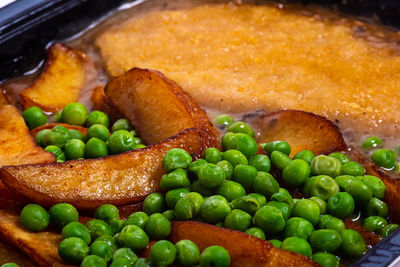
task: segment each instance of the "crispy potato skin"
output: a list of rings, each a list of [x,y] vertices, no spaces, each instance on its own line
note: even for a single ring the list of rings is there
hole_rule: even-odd
[[[286,141],[291,145],[291,157],[295,155],[302,150],[306,149],[312,151],[316,154],[328,154],[335,151],[343,151],[347,148],[344,140],[337,126],[327,119],[321,116],[309,112],[294,110],[284,110],[273,113],[260,115],[256,113],[255,116],[249,115],[245,121],[250,123],[255,131],[261,134],[256,138],[259,143],[281,140]]]
[[[31,130],[31,134],[32,136],[36,136],[37,133],[45,129],[52,129],[56,126],[62,126],[68,129],[73,129],[81,132],[85,137],[88,130],[89,129],[81,126],[62,123],[50,123],[34,128],[35,129]]]
[[[141,201],[150,193],[158,190],[161,177],[164,173],[161,162],[164,155],[170,148],[182,148],[186,150],[196,159],[201,155],[202,141],[198,129],[192,128],[157,144],[141,149],[126,152],[97,159],[73,160],[62,163],[58,163],[12,166],[6,166],[0,169],[0,177],[7,186],[22,197],[45,206],[49,206],[61,202],[67,202],[79,209],[94,209],[99,205],[108,203],[116,205],[122,205]]]
[[[213,245],[218,245],[227,249],[231,257],[231,266],[245,267],[258,266],[320,266],[308,258],[296,253],[278,249],[268,242],[239,231],[235,231],[203,223],[191,221],[174,221],[172,224],[169,240],[174,243],[184,239],[188,239],[196,243],[201,251],[207,247]]]
[[[104,86],[97,86],[93,89],[90,100],[92,101],[93,107],[95,110],[99,110],[105,112],[110,118],[113,122],[114,121],[124,116],[119,112],[117,108],[115,108],[111,102],[105,94],[104,90]]]
[[[84,86],[86,73],[85,67],[86,57],[82,52],[80,52],[60,43],[55,43],[48,49],[48,58],[42,72],[32,85],[20,93],[22,109],[24,110],[32,106],[39,106],[42,110],[52,112],[58,111],[68,104],[77,101],[80,93],[80,89]]]
[[[162,73],[152,70],[134,68],[108,83],[104,91],[113,105],[118,108],[123,115],[130,120],[133,125],[138,131],[146,144],[153,144],[175,135],[185,129],[195,127],[200,130],[203,141],[203,150],[209,147],[215,147],[220,148],[220,144],[217,132],[208,118],[206,114],[190,96],[177,84],[171,80],[165,77]]]

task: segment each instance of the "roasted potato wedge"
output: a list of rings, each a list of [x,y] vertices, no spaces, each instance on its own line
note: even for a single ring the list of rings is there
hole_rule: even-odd
[[[37,133],[45,129],[51,129],[58,125],[61,126],[62,126],[68,129],[73,129],[81,132],[85,137],[88,130],[89,129],[81,126],[62,123],[50,123],[34,128],[35,129],[31,130],[31,134],[32,136],[36,136]]]
[[[95,110],[99,110],[105,112],[110,118],[113,121],[123,117],[119,111],[114,107],[108,98],[105,94],[104,90],[104,86],[98,86],[93,89],[90,100],[92,101],[93,107]]]
[[[238,266],[242,267],[259,266],[319,266],[308,258],[296,253],[278,249],[270,243],[242,232],[230,230],[212,225],[193,221],[182,221],[178,222],[172,222],[171,232],[169,238],[170,241],[174,243],[184,239],[188,239],[196,243],[201,251],[207,247],[213,245],[218,245],[227,249],[231,257],[231,266]]]
[[[209,147],[220,147],[220,144],[217,132],[208,118],[206,114],[188,94],[182,90],[180,86],[173,81],[167,78],[160,72],[144,69],[134,68],[109,82],[105,88],[105,92],[111,102],[125,117],[129,119],[146,144],[155,144],[167,138],[175,135],[185,129],[194,127],[200,130],[203,142],[203,150]]]
[[[0,106],[7,105],[8,103],[8,101],[5,95],[1,90],[0,93]]]
[[[42,110],[52,112],[58,111],[71,102],[76,102],[80,94],[80,91],[84,85],[85,81],[86,72],[85,68],[86,56],[81,52],[68,47],[60,43],[55,43],[48,49],[48,58],[42,72],[32,85],[20,93],[21,103],[23,109],[33,106],[39,106]]]
[[[285,110],[269,114],[261,113],[250,114],[244,117],[244,121],[251,123],[255,132],[261,133],[256,138],[259,143],[274,141],[278,140],[287,141],[291,146],[291,152],[290,156],[293,156],[302,150],[307,149],[312,151],[316,154],[328,154],[334,151],[344,151],[346,147],[344,140],[336,125],[322,116],[307,112],[295,110]]]
[[[61,235],[58,233],[47,231],[36,233],[23,229],[19,222],[19,216],[12,212],[4,210],[0,210],[0,237],[18,248],[29,256],[40,266],[71,266],[64,263],[58,255],[57,248],[62,239]]]
[[[21,267],[26,267],[35,266],[35,264],[29,257],[19,250],[6,242],[7,241],[4,240],[0,241],[0,265],[11,262],[13,262],[17,264]]]
[[[121,205],[138,202],[144,199],[147,194],[159,190],[159,184],[161,177],[164,173],[161,162],[164,155],[170,148],[182,148],[186,150],[195,158],[199,157],[202,147],[202,141],[199,131],[194,128],[186,130],[179,134],[154,145],[141,149],[130,151],[124,153],[91,160],[75,160],[59,163],[12,166],[5,166],[0,169],[0,178],[10,189],[23,197],[41,205],[48,206],[61,202],[67,202],[79,209],[93,209],[102,204],[110,203],[116,205]]]

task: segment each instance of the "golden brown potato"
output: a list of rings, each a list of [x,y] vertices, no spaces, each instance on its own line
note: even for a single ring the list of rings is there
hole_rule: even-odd
[[[12,212],[4,210],[0,210],[0,237],[4,240],[17,247],[28,255],[40,266],[70,266],[63,262],[59,256],[57,250],[58,245],[62,239],[61,234],[49,231],[45,231],[36,233],[23,229],[19,222],[19,216]]]
[[[159,190],[159,184],[161,177],[164,173],[161,162],[164,155],[170,148],[182,148],[186,150],[195,158],[199,157],[201,150],[201,138],[198,129],[192,128],[152,146],[119,154],[96,159],[80,160],[75,160],[59,163],[12,166],[6,166],[0,169],[0,178],[8,187],[23,197],[41,205],[48,206],[61,202],[66,202],[70,203],[79,209],[94,209],[101,204],[110,203],[116,205],[121,205],[138,202],[144,199],[147,194]]]
[[[123,117],[119,111],[114,107],[108,98],[105,94],[104,90],[104,86],[98,86],[93,89],[90,100],[92,101],[93,107],[95,110],[99,110],[105,112],[110,118],[113,121]]]
[[[51,129],[58,125],[61,126],[62,126],[68,129],[73,129],[81,132],[85,137],[88,130],[89,129],[81,126],[62,123],[50,123],[34,128],[35,129],[31,130],[31,134],[32,136],[36,136],[37,133],[45,129]]]
[[[125,117],[129,119],[146,144],[153,144],[175,135],[185,129],[194,127],[199,129],[201,133],[203,144],[203,150],[209,147],[219,147],[220,144],[217,132],[208,118],[206,114],[188,94],[182,90],[180,86],[159,72],[145,69],[134,68],[108,83],[105,89],[105,92],[111,102]]]
[[[316,154],[328,154],[334,151],[342,151],[346,149],[343,137],[337,127],[331,122],[324,117],[307,112],[294,110],[284,110],[274,113],[251,116],[245,121],[250,123],[255,131],[261,133],[256,138],[259,143],[263,143],[277,140],[286,141],[291,145],[291,152],[290,156],[293,156],[302,150],[306,149],[312,151]]]
[[[54,112],[60,110],[69,103],[77,101],[81,90],[85,82],[86,71],[85,66],[86,56],[81,52],[68,47],[60,43],[55,43],[48,49],[48,59],[42,72],[32,85],[20,93],[21,103],[23,109],[33,106],[37,106],[45,111]]]
[[[282,266],[320,266],[308,258],[296,253],[278,249],[270,243],[242,232],[230,230],[212,225],[193,221],[182,221],[178,222],[172,222],[171,232],[169,238],[170,241],[174,243],[184,239],[188,239],[196,243],[201,251],[207,247],[213,245],[218,245],[227,249],[231,257],[231,266],[245,267],[256,266]]]
[[[3,91],[0,90],[0,106],[7,105],[8,103],[8,101],[6,97],[3,92]]]
[[[17,264],[21,267],[28,267],[35,266],[35,263],[25,254],[18,249],[13,246],[9,244],[4,240],[0,241],[0,263],[1,265],[6,263],[13,262]]]

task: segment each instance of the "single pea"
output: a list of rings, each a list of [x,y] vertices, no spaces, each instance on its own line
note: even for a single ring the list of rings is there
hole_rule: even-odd
[[[80,264],[83,259],[88,255],[89,249],[87,244],[82,239],[75,237],[70,237],[61,241],[61,242],[58,247],[58,253],[62,260],[68,263],[73,264]]]
[[[79,103],[71,103],[64,107],[62,111],[62,121],[69,124],[82,125],[84,125],[86,121],[88,114],[86,107],[83,104]]]
[[[95,218],[98,219],[102,220],[108,223],[110,223],[111,220],[115,219],[119,219],[119,211],[117,207],[111,204],[103,204],[96,209],[94,215]]]
[[[294,159],[286,165],[282,172],[282,177],[289,186],[296,187],[302,185],[310,175],[310,169],[309,164],[305,161],[301,159]]]
[[[150,258],[138,258],[136,262],[131,266],[133,267],[151,267],[152,265]]]
[[[282,202],[274,201],[270,201],[264,205],[268,206],[272,206],[278,208],[281,212],[286,222],[289,218],[290,218],[292,210],[288,203]]]
[[[168,190],[178,188],[189,187],[190,183],[186,170],[178,168],[167,174],[163,175],[161,179],[160,184],[161,189]]]
[[[191,162],[187,168],[188,171],[197,175],[199,170],[203,165],[207,163],[208,162],[204,159],[198,159],[198,160]]]
[[[195,203],[190,199],[186,198],[182,198],[176,203],[175,208],[175,216],[177,220],[190,220],[194,218],[197,215]]]
[[[126,259],[132,264],[137,261],[138,257],[130,248],[119,248],[114,252],[112,260],[114,261],[115,260],[118,258],[122,258],[121,257]]]
[[[335,177],[339,175],[340,175],[342,166],[341,162],[338,159],[324,155],[319,155],[313,159],[310,166],[311,170],[311,172],[315,175],[327,175],[334,178]]]
[[[199,259],[200,267],[209,267],[213,266],[224,267],[228,267],[230,264],[230,256],[228,251],[224,248],[220,246],[210,246],[203,250],[201,254]]]
[[[173,148],[168,151],[164,156],[162,160],[162,165],[165,171],[169,172],[175,169],[180,168],[184,169],[187,168],[192,161],[192,158],[188,152],[183,149],[177,148]]]
[[[135,137],[137,134],[136,130],[134,129],[133,129],[129,131],[131,135]]]
[[[236,199],[231,202],[232,204],[232,208],[237,209],[239,209],[248,213],[252,215],[258,210],[261,206],[257,198],[253,196],[247,195]]]
[[[108,128],[109,126],[109,117],[104,112],[98,111],[93,111],[88,115],[86,123],[86,127],[91,127],[92,125],[99,124],[103,125]]]
[[[145,226],[145,230],[151,240],[158,240],[166,238],[169,234],[171,230],[171,225],[170,221],[161,214],[159,213],[155,213],[151,215],[150,215],[147,222]]]
[[[254,225],[262,229],[265,233],[270,234],[274,234],[279,232],[283,230],[285,226],[285,220],[281,211],[277,208],[273,206],[263,206],[257,210],[253,218],[253,221]]]
[[[69,131],[69,130],[62,126],[57,125],[52,129],[50,133],[49,133],[44,137],[43,141],[46,146],[54,145],[59,147],[62,148],[64,147],[66,142],[71,139],[71,135]]]
[[[310,165],[315,156],[315,155],[312,151],[308,150],[303,150],[299,152],[292,158],[295,159],[301,159],[305,161]]]
[[[71,222],[62,228],[62,238],[65,239],[71,237],[77,237],[82,239],[83,240],[89,245],[91,241],[91,236],[88,228],[82,224],[78,222]]]
[[[257,144],[255,140],[250,135],[242,133],[238,133],[234,135],[233,140],[233,147],[231,147],[231,149],[235,149],[241,152],[248,158],[249,158],[256,155],[257,151]]]
[[[15,263],[5,263],[0,266],[2,267],[18,267],[20,266]]]
[[[100,236],[105,235],[112,235],[112,233],[111,229],[107,223],[101,220],[95,219],[91,220],[86,223],[86,226],[89,230],[92,240],[93,240]]]
[[[90,127],[87,132],[86,137],[87,140],[91,139],[89,138],[95,137],[100,139],[104,141],[106,141],[109,139],[110,135],[109,131],[106,126],[105,126],[101,124],[95,124],[91,126]]]
[[[63,110],[59,111],[53,114],[53,121],[57,123],[60,122],[62,122],[62,111]]]
[[[167,210],[163,212],[162,215],[167,219],[170,221],[175,220],[175,211],[173,210]]]
[[[191,201],[193,204],[195,208],[195,215],[196,215],[200,212],[202,205],[204,201],[203,196],[196,192],[191,192],[182,197],[184,198],[182,199],[187,199]]]
[[[331,196],[328,200],[328,209],[329,213],[336,217],[343,219],[348,217],[353,213],[355,205],[353,197],[348,193],[346,192],[340,192]]]
[[[170,190],[165,194],[165,201],[167,205],[167,207],[171,209],[175,209],[175,206],[179,199],[180,199],[185,195],[190,192],[187,188],[178,188]]]
[[[233,123],[233,121],[232,117],[226,114],[221,114],[217,116],[214,121],[215,121],[216,124],[227,127]]]
[[[371,160],[377,165],[386,169],[391,169],[395,166],[396,160],[396,153],[393,151],[389,149],[377,149],[379,150],[375,150],[371,156]]]
[[[223,221],[228,214],[230,213],[231,209],[229,204],[227,200],[223,197],[218,195],[214,195],[204,200],[203,204],[202,204],[200,213],[202,218],[205,222],[214,224],[220,221]]]
[[[148,215],[145,212],[141,211],[137,211],[139,212],[135,212],[129,215],[125,222],[124,226],[131,225],[135,225],[143,229],[144,229],[148,219]]]
[[[333,195],[339,192],[340,191],[339,186],[336,181],[332,178],[326,175],[318,175],[320,176],[315,176],[310,179],[309,178],[306,182],[305,191],[307,191],[306,193],[312,196],[318,197],[325,201],[327,200]]]
[[[254,181],[255,179],[258,175],[257,169],[252,166],[248,165],[239,164],[234,167],[232,175],[232,180],[241,184],[244,188],[249,189],[253,187]]]
[[[112,236],[108,235],[102,235],[95,239],[94,242],[99,241],[107,243],[113,250],[113,252],[118,249],[118,245],[116,240]]]
[[[229,126],[227,129],[228,132],[239,133],[243,133],[248,135],[252,137],[255,137],[255,133],[249,125],[243,122],[239,121],[240,122],[235,122],[230,125]]]
[[[66,225],[71,222],[77,222],[79,218],[79,216],[78,212],[75,207],[70,204],[66,203],[61,203],[53,205],[50,209],[49,214],[50,224],[54,226],[59,229],[61,229]]]
[[[233,167],[240,164],[245,165],[249,164],[248,163],[248,161],[246,157],[243,153],[239,151],[234,149],[231,149],[226,151],[222,154],[222,158],[232,164]]]
[[[112,232],[114,235],[120,232],[125,224],[125,221],[120,219],[115,219],[117,218],[113,219],[109,222],[109,225]]]
[[[270,198],[273,194],[278,193],[279,189],[280,188],[278,183],[272,175],[266,172],[261,171],[260,170],[254,180],[253,187],[255,192],[262,194]]]
[[[267,241],[269,242],[274,246],[278,248],[280,248],[280,247],[282,243],[282,241],[276,239],[272,239]]]
[[[70,135],[71,135],[71,139],[78,139],[84,141],[85,141],[85,137],[80,131],[73,129],[69,129]]]
[[[103,241],[95,241],[90,245],[89,250],[89,254],[98,256],[102,258],[105,262],[109,262],[111,260],[114,251],[110,245]]]
[[[139,227],[135,225],[126,225],[121,231],[118,236],[117,240],[120,246],[122,247],[129,248],[135,251],[139,251],[143,249],[147,246],[149,242],[149,238],[147,234]]]
[[[306,219],[310,221],[314,226],[318,223],[320,214],[320,209],[318,205],[318,204],[311,200],[307,199],[301,199],[295,204],[292,213],[293,211],[293,216],[301,217]]]
[[[279,151],[287,155],[289,155],[291,151],[290,145],[287,142],[283,141],[272,141],[274,142],[270,142],[265,145],[265,149],[264,149],[271,157],[272,152],[275,151]]]
[[[312,255],[312,260],[316,262],[323,267],[339,267],[339,263],[340,263],[339,259],[334,255],[326,252],[317,252]]]
[[[384,218],[377,216],[372,216],[365,218],[362,223],[363,226],[367,229],[372,232],[380,232],[384,226],[388,224],[387,220]]]
[[[248,229],[245,232],[250,235],[254,236],[263,240],[267,239],[266,238],[265,234],[260,228],[256,227],[252,227]]]
[[[86,144],[85,149],[85,157],[88,158],[96,158],[103,157],[108,155],[108,148],[104,141],[103,141],[100,139],[93,137],[95,138],[91,138]]]
[[[295,252],[303,255],[310,258],[312,255],[312,249],[309,243],[305,240],[299,237],[293,236],[292,237],[288,237],[284,239],[280,247],[282,249]]]
[[[145,199],[142,206],[144,212],[149,215],[156,213],[160,213],[164,211],[165,209],[165,201],[164,196],[162,193],[156,192],[148,195]]]
[[[382,237],[382,238],[386,238],[388,236],[398,228],[400,226],[397,224],[388,224],[386,225],[381,229],[380,234]]]
[[[132,265],[129,261],[129,260],[123,257],[119,257],[112,261],[110,265],[108,266],[113,267],[131,267]]]
[[[342,165],[347,163],[350,162],[350,159],[348,155],[344,153],[336,152],[329,154],[329,157],[332,157],[338,159],[341,163]]]
[[[366,138],[363,142],[362,141],[361,147],[365,149],[370,149],[380,147],[382,144],[382,140],[379,138],[374,136]]]
[[[49,223],[49,216],[47,212],[44,208],[39,205],[35,204],[27,204],[22,210],[20,214],[19,220],[23,227],[31,231],[37,232],[42,231],[47,228],[47,227]]]
[[[259,155],[255,155],[249,158],[248,163],[249,165],[254,167],[259,171],[269,172],[271,167],[271,162],[268,156],[260,154]]]
[[[383,200],[386,192],[386,187],[384,183],[383,183],[381,179],[375,176],[370,175],[366,175],[362,177],[362,182],[368,186],[372,191],[373,195],[373,197]]]
[[[201,184],[200,181],[196,180],[197,181],[193,181],[190,186],[190,191],[200,193],[203,197],[214,195],[214,189],[216,188],[209,188]]]
[[[189,240],[179,240],[175,245],[177,253],[176,254],[176,259],[177,263],[181,266],[193,266],[199,263],[200,251],[197,245],[193,242]]]
[[[101,267],[106,267],[107,265],[106,261],[103,258],[96,255],[87,255],[83,260],[80,266],[83,267],[94,267],[92,266]]]
[[[283,188],[279,188],[278,192],[273,194],[271,197],[271,200],[288,203],[290,207],[293,208],[294,204],[293,198],[287,190]]]
[[[350,194],[353,198],[356,204],[366,204],[371,200],[372,196],[372,192],[367,185],[362,182],[363,181],[353,180],[345,189],[345,191]]]
[[[267,202],[267,200],[265,196],[261,194],[257,193],[251,193],[246,195],[249,195],[247,196],[253,197],[257,200],[260,205],[260,207],[265,205]]]
[[[303,218],[297,217],[291,217],[287,222],[284,230],[284,234],[285,238],[287,237],[294,236],[299,237],[306,240],[309,238],[314,229],[313,225],[307,220]]]
[[[158,241],[151,247],[150,252],[150,259],[152,263],[156,266],[167,266],[173,263],[176,257],[176,255],[177,251],[175,246],[170,242],[166,240],[161,240],[159,241]]]
[[[45,147],[46,145],[44,143],[44,139],[48,133],[49,134],[52,131],[48,129],[43,129],[45,130],[42,130],[36,134],[35,139],[35,140],[41,147]]]
[[[236,133],[231,132],[227,132],[222,136],[221,141],[221,143],[224,150],[234,149],[235,145],[234,138],[236,135]]]
[[[349,256],[347,257],[357,258],[363,255],[367,250],[367,248],[363,238],[362,237],[359,233],[353,230],[348,229],[344,229],[341,233],[342,238],[341,251],[344,255]]]
[[[64,147],[64,152],[67,160],[77,159],[82,158],[84,157],[85,149],[85,144],[82,140],[78,139],[71,139],[67,141]]]
[[[219,162],[218,161],[217,166],[218,166],[224,170],[225,174],[225,178],[226,180],[230,180],[233,172],[233,167],[231,163],[226,160],[223,160]]]
[[[133,140],[135,145],[139,145],[142,144],[142,139],[141,138],[136,136],[137,137],[133,137]]]
[[[132,128],[132,126],[128,120],[124,118],[120,119],[118,119],[112,126],[112,132],[118,131],[119,130],[123,130],[130,131]]]
[[[331,229],[321,229],[313,232],[312,233],[309,239],[309,241],[313,249],[313,251],[320,251],[333,252],[337,250],[340,246],[342,242],[342,240],[341,236],[338,231]]]
[[[342,190],[346,190],[345,189],[352,181],[357,180],[356,177],[349,175],[341,175],[336,177],[335,176],[335,180],[339,186]]]
[[[225,178],[225,174],[224,170],[217,165],[210,163],[208,163],[203,165],[200,169],[198,173],[198,179],[203,186],[210,188],[214,188],[220,185],[224,182]]]
[[[133,150],[135,145],[132,135],[127,131],[125,130],[119,130],[112,133],[108,140],[108,149],[109,147],[111,153],[114,154],[119,154],[124,152],[127,151]]]
[[[225,227],[234,230],[243,231],[243,232],[250,227],[252,218],[251,215],[243,211],[238,209],[233,209],[225,218]]]
[[[42,110],[38,107],[34,107],[36,106],[26,109],[22,114],[26,124],[30,130],[31,130],[39,126],[46,124],[48,121],[47,117],[46,116]]]
[[[232,181],[225,181],[224,183],[220,185],[217,189],[216,194],[220,195],[224,197],[230,202],[233,200],[243,196],[246,195],[246,192],[243,186],[240,184],[236,182]]]
[[[377,198],[372,198],[368,203],[366,207],[366,215],[369,216],[376,216],[385,217],[383,218],[388,217],[389,213],[389,206],[384,202]]]
[[[344,222],[340,219],[327,214],[320,216],[320,222],[319,220],[318,227],[321,229],[332,229],[337,231],[340,233],[343,229],[344,231],[345,227]]]
[[[207,162],[215,164],[221,161],[221,152],[216,148],[208,148],[205,150],[204,157],[204,158]]]
[[[283,170],[291,161],[290,157],[284,153],[279,151],[273,151],[270,155],[272,165],[277,169],[279,170]]]
[[[350,162],[343,164],[342,167],[341,174],[344,175],[360,176],[364,175],[365,170],[359,163],[354,161],[350,161]]]
[[[327,207],[327,202],[322,199],[318,197],[311,197],[310,200],[315,201],[318,205],[320,209],[320,213],[321,215],[326,213]]]

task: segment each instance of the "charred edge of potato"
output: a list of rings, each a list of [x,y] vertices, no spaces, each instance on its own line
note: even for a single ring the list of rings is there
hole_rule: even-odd
[[[307,148],[317,154],[328,154],[335,151],[345,151],[347,147],[345,143],[342,135],[336,125],[324,117],[309,112],[296,110],[283,110],[268,114],[258,111],[254,114],[251,114],[244,116],[243,120],[253,124],[253,127],[256,132],[261,132],[260,136],[256,138],[258,142],[268,142],[278,140],[288,141],[293,148],[291,154],[292,157],[298,152]],[[303,126],[307,124],[307,128]],[[310,140],[310,138],[314,138],[314,140]],[[293,145],[297,143],[299,145]]]
[[[42,125],[31,130],[31,135],[34,136],[41,131],[47,129],[52,129],[56,126],[62,126],[70,130],[73,129],[81,132],[85,137],[88,130],[89,129],[81,126],[62,123],[50,123],[48,124]]]
[[[7,187],[21,197],[42,205],[48,207],[57,203],[63,202],[67,202],[79,209],[85,209],[90,210],[95,209],[102,204],[113,204],[117,206],[135,203],[142,201],[149,194],[159,190],[159,181],[164,173],[161,164],[162,157],[160,153],[166,153],[170,148],[177,147],[181,147],[187,150],[195,160],[201,156],[202,139],[198,129],[194,128],[189,128],[179,134],[151,146],[141,149],[129,151],[116,155],[112,155],[97,159],[72,160],[61,163],[35,164],[30,164],[15,166],[5,166],[0,169],[0,178]],[[125,169],[131,169],[133,163],[144,164],[155,166],[154,170],[149,170],[148,177],[143,177],[143,171],[139,180],[141,187],[144,187],[143,191],[135,192],[131,188],[126,196],[124,190],[120,185],[117,194],[111,195],[103,192],[103,196],[98,194],[98,188],[94,194],[90,189],[95,189],[95,187],[81,186],[81,179],[85,178],[85,182],[90,180],[92,186],[97,186],[93,183],[99,182],[98,187],[104,188],[105,184],[98,180],[99,175],[103,176],[110,183],[107,175],[111,175],[106,167],[101,168],[98,164],[117,166],[120,168],[124,158],[128,160],[136,154],[136,158],[129,162],[130,166]],[[150,159],[146,158],[141,162],[137,157],[144,159],[145,154],[151,152],[154,156]],[[120,177],[115,173],[111,173],[114,177],[118,176],[119,181],[125,179],[125,177]],[[70,191],[61,191],[70,185]],[[117,169],[120,175],[125,170]],[[50,188],[51,183],[55,184]],[[41,180],[45,181],[39,184]],[[60,180],[56,181],[55,177]],[[62,175],[66,173],[66,177]]]
[[[106,95],[104,91],[104,86],[96,86],[93,90],[90,98],[93,104],[94,109],[97,110],[105,112],[110,118],[113,121],[123,117],[123,116],[115,106],[114,108],[114,106]]]

